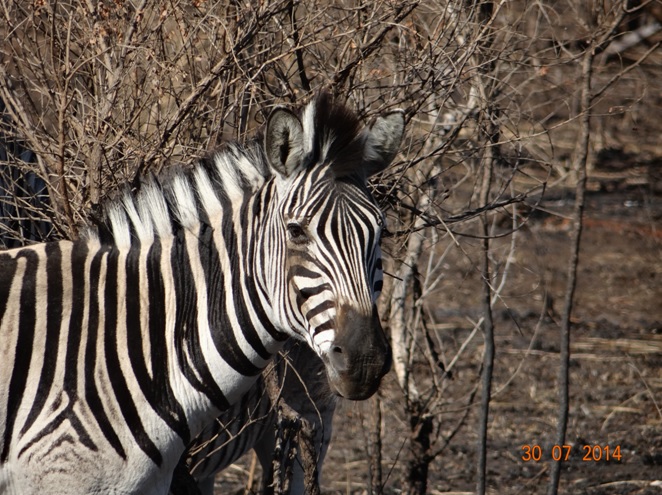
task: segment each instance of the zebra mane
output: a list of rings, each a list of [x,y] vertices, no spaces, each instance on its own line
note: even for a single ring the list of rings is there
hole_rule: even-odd
[[[153,174],[140,178],[135,186],[124,185],[117,193],[101,203],[99,217],[90,222],[83,231],[83,238],[128,248],[134,239],[150,244],[154,239],[171,237],[178,226],[191,230],[220,214],[225,200],[234,203],[259,188],[273,173],[264,151],[262,137],[258,136],[244,146],[234,142],[228,143],[191,167],[173,166],[158,174]],[[322,93],[306,106],[300,116],[304,135],[304,153],[303,166],[328,165],[335,178],[340,179],[357,173],[364,158],[365,141],[361,123],[356,114],[342,105],[333,102],[330,95]]]
[[[303,110],[301,118],[304,132],[304,153],[308,158],[303,160],[310,166],[318,164],[328,164],[336,179],[355,174],[360,170],[364,157],[364,141],[363,126],[356,113],[344,106],[335,102],[328,93],[322,93]]]
[[[157,238],[170,238],[178,226],[191,231],[204,222],[212,220],[222,212],[222,203],[239,201],[247,194],[258,189],[271,175],[266,159],[257,139],[243,146],[237,143],[228,143],[192,166],[177,165],[169,167],[158,174],[150,174],[138,179],[133,187],[126,184],[99,205],[99,213],[82,228],[82,237],[88,240],[113,244],[119,247],[130,247],[134,238],[147,245]]]

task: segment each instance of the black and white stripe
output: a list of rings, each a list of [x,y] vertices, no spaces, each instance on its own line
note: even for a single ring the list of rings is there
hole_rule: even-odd
[[[137,190],[125,190],[105,206],[106,224],[78,242],[64,241],[0,252],[0,493],[166,493],[175,466],[188,443],[223,410],[239,400],[289,335],[306,340],[324,362],[330,384],[337,393],[357,400],[373,394],[390,365],[390,352],[374,310],[373,287],[379,275],[379,234],[382,218],[364,186],[367,175],[384,168],[394,156],[402,134],[403,116],[394,112],[362,130],[353,114],[322,96],[306,108],[301,119],[282,108],[273,112],[266,129],[264,148],[257,140],[244,147],[233,143],[189,170],[180,169],[142,180]]]

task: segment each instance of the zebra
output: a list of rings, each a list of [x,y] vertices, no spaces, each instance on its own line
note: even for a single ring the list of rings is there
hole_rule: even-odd
[[[373,396],[391,365],[391,348],[379,322],[374,296],[382,275],[379,241],[385,218],[367,188],[366,178],[385,169],[396,156],[405,127],[402,111],[388,112],[364,129],[356,114],[322,94],[309,103],[299,115],[282,106],[272,110],[263,136],[244,144],[230,143],[189,169],[174,167],[138,180],[104,205],[105,222],[78,240],[38,244],[0,252],[0,493],[41,494],[82,493],[166,494],[175,468],[188,443],[220,414],[241,398],[289,337],[304,340],[322,360],[332,392],[353,401]]]
[[[272,482],[277,416],[275,408],[267,393],[264,376],[260,376],[256,384],[232,408],[225,411],[189,445],[183,458],[185,462],[183,477],[193,475],[195,480],[182,480],[183,487],[196,482],[200,494],[213,495],[215,476],[253,448],[262,466],[261,488],[266,492]],[[264,371],[265,376],[276,373],[281,380],[287,379],[287,386],[280,382],[282,397],[288,405],[296,405],[295,410],[315,428],[313,440],[319,474],[331,439],[332,421],[336,403],[327,383],[321,377],[323,373],[323,364],[311,349],[294,341],[282,350],[273,367]],[[28,194],[36,190],[44,191],[46,187],[42,179],[31,173],[26,174],[25,181],[20,169],[9,164],[7,174],[20,185],[15,194]],[[53,237],[53,227],[42,221],[23,220],[20,226],[24,241],[37,242],[46,237]],[[301,461],[294,462],[289,494],[293,495],[306,493]],[[0,202],[0,224],[8,218],[12,223],[14,218],[30,218],[31,211],[22,211],[18,205],[6,212]],[[48,196],[34,194],[25,200],[37,203],[35,207],[49,207]],[[23,148],[22,157],[29,161],[37,160],[33,152]],[[14,182],[6,181],[4,185],[0,176],[0,192],[9,190]],[[16,239],[8,238],[4,244],[20,245]],[[5,149],[0,143],[0,163],[5,157]],[[289,452],[284,451],[280,462],[284,463]],[[4,240],[0,231],[0,244]]]
[[[324,378],[324,364],[309,347],[296,341],[287,344],[272,367],[268,368],[246,395],[230,409],[224,412],[201,433],[188,447],[183,459],[186,471],[180,477],[191,475],[201,495],[213,495],[215,476],[253,448],[262,466],[262,493],[268,493],[273,480],[273,461],[277,453],[276,449],[278,416],[276,406],[270,399],[265,382],[275,374],[275,382],[283,400],[313,427],[314,434],[313,443],[318,477],[331,439],[332,421],[336,400]],[[301,459],[297,457],[293,463],[289,491],[291,495],[307,493]],[[288,444],[278,457],[281,464],[286,464],[288,453]],[[180,484],[193,483],[189,480],[179,480]]]
[[[262,466],[262,490],[266,493],[272,484],[278,414],[267,393],[265,379],[276,373],[278,380],[287,380],[287,386],[279,382],[282,398],[288,405],[295,405],[295,411],[314,428],[313,445],[315,449],[317,474],[321,474],[321,467],[331,439],[332,421],[336,403],[327,383],[320,378],[323,374],[323,363],[310,348],[296,341],[283,348],[272,369],[266,369],[249,392],[205,429],[187,448],[180,470],[175,469],[170,494],[186,493],[194,483],[199,493],[213,495],[214,477],[253,448]],[[8,162],[0,174],[0,199],[4,195],[12,201],[0,202],[0,227],[7,221],[7,231],[19,231],[23,242],[11,237],[3,238],[3,232],[0,228],[0,247],[17,247],[29,242],[40,242],[46,239],[55,240],[55,231],[51,223],[31,219],[35,209],[45,209],[51,206],[44,181],[32,172],[25,173],[8,161],[8,150],[19,151],[20,157],[25,162],[36,162],[36,155],[28,149],[14,143],[0,142],[0,162]],[[301,460],[297,459],[293,466],[289,493],[293,495],[306,493]],[[282,465],[288,462],[289,444],[278,458]],[[18,196],[21,204],[15,204]]]

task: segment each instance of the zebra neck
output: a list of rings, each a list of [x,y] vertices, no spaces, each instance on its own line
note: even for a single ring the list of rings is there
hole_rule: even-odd
[[[165,265],[161,262],[164,285],[169,287],[171,301],[162,307],[173,307],[169,327],[173,328],[174,355],[177,361],[172,364],[182,377],[182,388],[187,396],[198,396],[192,405],[194,411],[188,414],[192,434],[214,418],[209,416],[209,404],[222,411],[239,399],[282,345],[287,336],[279,330],[273,300],[268,295],[264,279],[266,271],[262,259],[269,250],[265,231],[271,214],[262,208],[263,194],[258,194],[250,198],[232,213],[202,224],[196,231],[182,230],[175,233],[172,241],[159,241],[161,248],[170,254],[156,254],[158,259],[170,259]]]
[[[255,306],[262,309],[262,313],[269,322],[269,333],[279,345],[287,339],[293,332],[286,314],[285,302],[289,298],[286,273],[285,250],[286,244],[282,213],[276,205],[280,203],[276,197],[278,193],[274,180],[269,180],[258,193],[247,202],[246,217],[251,225],[245,230],[252,232],[251,241],[246,251],[248,283],[252,285],[255,297],[254,302]]]

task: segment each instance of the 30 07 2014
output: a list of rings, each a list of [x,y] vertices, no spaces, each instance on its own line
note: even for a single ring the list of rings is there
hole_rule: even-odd
[[[521,459],[525,462],[537,462],[551,459],[555,461],[567,461],[570,457],[575,446],[569,445],[555,445],[543,448],[542,446],[535,444],[526,444],[521,447]],[[622,457],[620,445],[613,446],[607,445],[583,445],[581,448],[581,460],[584,462],[598,462],[621,461]]]

